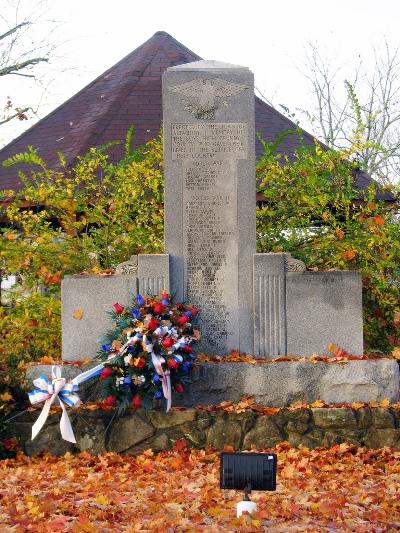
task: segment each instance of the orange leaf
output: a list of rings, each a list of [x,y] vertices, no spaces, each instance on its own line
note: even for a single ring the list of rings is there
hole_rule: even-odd
[[[77,320],[81,320],[83,318],[84,314],[84,313],[83,309],[79,308],[79,309],[74,310],[73,315],[72,313],[73,318]]]
[[[341,253],[343,254],[341,254],[344,259],[350,261],[354,259],[358,254],[358,251],[353,249],[350,249],[352,250],[348,250]]]
[[[173,450],[179,452],[188,447],[188,443],[186,439],[184,438],[180,438],[175,441],[173,448]]]
[[[376,216],[375,216],[373,220],[376,225],[382,225],[386,222],[385,221],[384,217],[380,214]]]
[[[10,393],[6,392],[2,394],[0,394],[0,400],[6,402],[7,402],[13,399],[12,395]]]
[[[55,361],[53,357],[47,355],[43,355],[37,362],[37,363],[45,365],[51,365],[55,363]]]

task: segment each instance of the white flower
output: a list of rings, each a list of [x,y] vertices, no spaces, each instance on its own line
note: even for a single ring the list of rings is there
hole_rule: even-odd
[[[130,354],[128,354],[128,355],[124,357],[124,361],[125,365],[129,365],[132,359],[132,355]]]

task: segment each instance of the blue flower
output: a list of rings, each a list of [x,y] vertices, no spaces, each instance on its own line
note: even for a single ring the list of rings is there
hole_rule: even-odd
[[[158,374],[154,374],[153,377],[152,382],[153,380],[154,385],[155,384],[159,383],[161,378],[160,377]]]
[[[189,356],[192,360],[195,360],[197,357],[195,353],[192,352],[188,354]]]
[[[155,400],[156,399],[160,399],[163,398],[163,394],[161,390],[157,390],[154,395]]]
[[[192,362],[188,361],[186,361],[182,364],[181,368],[184,373],[189,373],[190,370],[192,366]]]
[[[189,311],[185,311],[184,314],[184,316],[186,316],[190,318],[193,316],[191,312]]]
[[[162,298],[161,302],[163,305],[168,306],[169,304],[169,300],[166,298]]]
[[[141,294],[137,294],[136,299],[137,304],[140,306],[144,305],[145,301],[145,300]]]
[[[141,310],[137,308],[133,308],[131,311],[132,316],[136,319],[139,319],[141,315],[140,311]]]
[[[111,344],[102,344],[101,347],[102,350],[106,352],[109,352],[110,351],[112,347]]]
[[[132,380],[130,376],[126,376],[125,378],[124,376],[124,385],[130,385],[132,381]]]

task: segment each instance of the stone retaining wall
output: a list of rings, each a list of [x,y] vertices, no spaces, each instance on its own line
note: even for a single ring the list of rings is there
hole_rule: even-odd
[[[81,409],[70,415],[78,445],[69,444],[61,439],[59,429],[60,413],[51,414],[43,430],[34,441],[30,441],[31,427],[40,411],[23,414],[10,423],[7,436],[20,436],[28,456],[46,450],[59,454],[88,450],[95,454],[107,451],[136,454],[148,448],[157,451],[170,448],[177,438],[185,438],[192,447],[212,446],[220,451],[226,444],[237,449],[248,449],[254,446],[259,449],[271,447],[285,440],[296,446],[319,447],[328,447],[336,443],[348,442],[371,448],[379,448],[385,446],[400,447],[400,410],[392,408],[364,408],[357,410],[346,408],[312,408],[291,410],[283,409],[272,416],[251,411],[239,413],[227,412],[222,410],[208,411],[189,409],[182,411],[173,411],[167,414],[162,411],[128,410],[121,418],[113,417],[113,411]]]

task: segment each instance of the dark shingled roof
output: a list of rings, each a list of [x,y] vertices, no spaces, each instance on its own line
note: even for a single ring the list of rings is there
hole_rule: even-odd
[[[136,128],[135,143],[139,145],[156,136],[159,132],[162,116],[161,85],[161,76],[166,68],[202,59],[165,32],[160,31],[156,33],[147,41],[5,147],[0,152],[0,161],[25,150],[30,145],[36,148],[50,166],[57,164],[57,151],[65,153],[67,163],[72,165],[77,155],[83,155],[90,147],[102,145],[110,141],[124,139],[128,128],[133,124]],[[256,97],[255,106],[255,116],[256,130],[265,140],[274,140],[277,134],[295,126],[292,122],[272,107]],[[18,189],[21,185],[17,175],[17,167],[7,168],[0,165],[0,189]],[[297,135],[288,135],[279,147],[282,152],[292,154],[298,142]],[[355,181],[358,188],[365,188],[371,181],[371,177],[361,172]],[[112,157],[116,159],[122,156],[123,146],[114,146],[111,151]],[[305,144],[313,144],[313,137],[303,130]],[[261,143],[257,141],[256,149],[258,155],[262,152]]]

